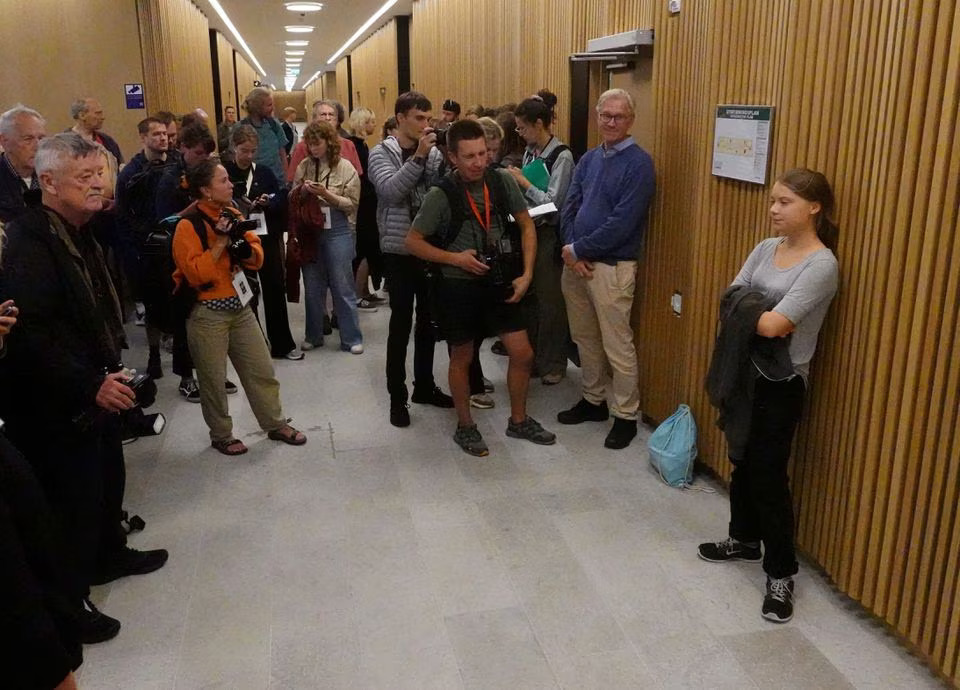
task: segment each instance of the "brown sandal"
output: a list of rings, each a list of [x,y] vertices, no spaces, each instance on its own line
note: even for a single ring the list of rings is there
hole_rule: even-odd
[[[232,438],[211,442],[211,446],[223,454],[230,456],[234,456],[241,455],[247,452],[248,448],[240,440]]]
[[[297,446],[304,445],[307,441],[307,437],[301,432],[290,425],[286,424],[278,429],[267,432],[268,439],[283,442],[287,444]]]

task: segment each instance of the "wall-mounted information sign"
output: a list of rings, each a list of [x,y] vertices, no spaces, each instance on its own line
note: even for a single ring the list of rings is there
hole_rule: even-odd
[[[715,131],[712,171],[714,175],[765,185],[768,167],[768,154],[774,110],[773,106],[721,105],[716,108]]]
[[[126,105],[126,109],[145,109],[144,93],[142,84],[124,84],[124,89]]]

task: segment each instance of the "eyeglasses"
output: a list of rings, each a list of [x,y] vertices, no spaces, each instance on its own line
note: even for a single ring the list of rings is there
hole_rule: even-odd
[[[628,115],[616,114],[605,113],[601,112],[598,115],[600,121],[604,123],[611,123],[618,124],[627,120],[629,117]]]

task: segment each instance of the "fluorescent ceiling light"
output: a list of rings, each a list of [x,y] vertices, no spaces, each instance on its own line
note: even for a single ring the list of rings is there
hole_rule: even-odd
[[[316,12],[322,10],[323,4],[319,2],[289,2],[285,3],[287,10],[298,12]]]
[[[285,51],[285,55],[288,56],[301,56],[305,55],[305,51],[301,50],[297,50],[299,51]]]
[[[341,54],[343,54],[351,44],[355,41],[395,4],[398,0],[387,0],[382,7],[369,18],[341,47],[341,48],[328,59],[327,64],[333,64]]]
[[[302,57],[286,57],[284,62],[291,63],[297,63],[302,62],[304,58]]]
[[[314,28],[312,25],[286,25],[285,28],[287,32],[294,33],[308,33],[313,32]],[[394,2],[397,0],[393,0]]]
[[[307,82],[303,85],[303,89],[305,89],[319,77],[322,72],[322,70],[318,70],[311,78],[307,80]]]
[[[221,19],[231,32],[234,37],[250,58],[259,71],[260,75],[265,76],[266,72],[232,22],[220,4],[218,0],[208,0]]]
[[[304,47],[308,45],[310,41],[304,40],[289,40],[285,41],[285,45],[292,47]]]

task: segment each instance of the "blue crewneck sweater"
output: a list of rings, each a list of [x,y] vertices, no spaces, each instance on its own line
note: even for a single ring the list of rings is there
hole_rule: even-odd
[[[604,261],[635,260],[647,225],[648,209],[655,190],[655,177],[652,157],[629,138],[608,150],[601,146],[587,152],[576,166],[562,214],[562,228],[565,244],[572,244],[576,258],[592,261]]]

